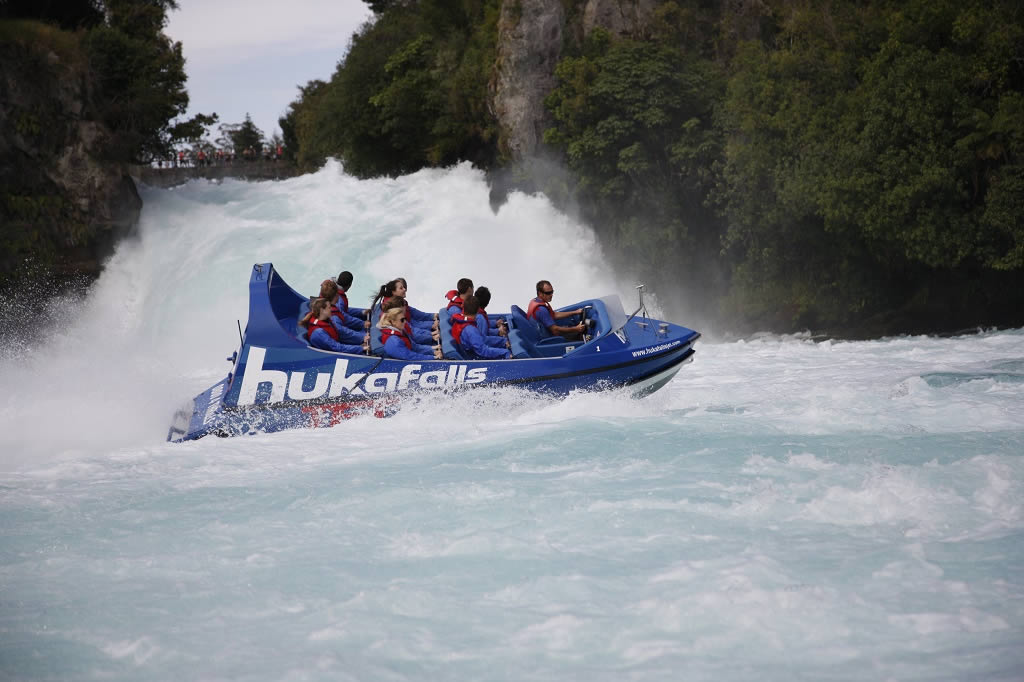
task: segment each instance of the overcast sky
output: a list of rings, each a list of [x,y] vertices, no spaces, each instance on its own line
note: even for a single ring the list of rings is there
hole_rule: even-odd
[[[171,11],[165,32],[173,39],[183,43],[190,99],[188,116],[198,113],[218,113],[221,123],[240,123],[249,111],[255,124],[269,137],[279,129],[277,121],[298,94],[297,87],[313,79],[328,80],[347,49],[351,35],[372,15],[362,0],[178,0],[179,10]]]

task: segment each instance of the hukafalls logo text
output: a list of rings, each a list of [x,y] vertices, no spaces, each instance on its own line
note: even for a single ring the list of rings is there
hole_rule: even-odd
[[[290,400],[310,400],[325,397],[335,398],[344,395],[359,395],[387,393],[402,390],[415,386],[423,388],[441,388],[480,383],[487,379],[487,367],[470,368],[463,364],[453,364],[444,369],[422,372],[422,364],[406,364],[400,372],[358,373],[348,374],[349,359],[337,359],[333,371],[323,372],[316,370],[286,372],[282,370],[262,369],[267,349],[250,346],[237,404],[241,406],[254,405],[261,385],[270,384],[269,404]],[[309,373],[316,374],[312,388],[304,389]]]

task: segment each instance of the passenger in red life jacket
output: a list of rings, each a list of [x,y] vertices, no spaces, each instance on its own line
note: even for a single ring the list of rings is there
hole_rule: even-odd
[[[499,318],[492,320],[488,315],[485,309],[491,299],[491,294],[489,290],[486,286],[481,286],[476,290],[475,295],[479,303],[479,310],[476,316],[477,327],[488,340],[489,344],[491,339],[507,336],[507,327],[504,320]]]
[[[439,330],[429,331],[421,327],[415,327],[411,325],[406,316],[405,329],[406,335],[416,343],[425,346],[431,347],[437,344],[440,339],[440,334]],[[384,311],[394,308],[401,308],[408,317],[408,308],[403,299],[397,297],[393,297],[381,305]]]
[[[479,303],[477,297],[470,295],[464,301],[463,312],[451,314],[452,335],[455,346],[466,359],[506,359],[511,357],[511,353],[507,346],[507,341],[502,340],[502,347],[498,348],[488,344],[476,325],[476,319],[479,308]]]
[[[474,294],[474,286],[472,280],[467,278],[462,278],[457,283],[457,289],[449,291],[446,295],[448,301],[447,310],[449,313],[458,312],[462,312],[464,299],[466,297]]]
[[[415,343],[407,334],[407,318],[403,307],[396,306],[384,311],[378,324],[381,331],[381,338],[384,348],[384,352],[387,357],[408,361],[441,359],[441,348],[433,348]]]
[[[365,332],[363,324],[360,320],[344,315],[338,305],[340,296],[337,284],[331,280],[324,280],[321,285],[319,297],[327,300],[331,303],[332,322],[339,334],[339,340],[345,343],[369,343],[369,333]]]
[[[365,350],[362,345],[340,343],[337,330],[331,321],[331,307],[328,300],[321,298],[317,298],[312,302],[310,310],[299,324],[305,330],[304,337],[314,348],[343,353],[361,354]]]
[[[383,311],[383,304],[395,299],[401,300],[405,305],[407,321],[416,329],[425,329],[431,332],[437,331],[438,327],[437,316],[425,313],[409,306],[406,300],[407,290],[407,284],[405,278],[397,278],[382,286],[371,304],[371,311],[380,301]]]
[[[366,309],[351,307],[348,300],[347,293],[353,282],[353,277],[352,273],[346,270],[341,272],[336,279],[339,289],[340,300],[338,306],[343,312],[350,316],[363,321],[365,328],[369,329],[370,323]]]
[[[577,315],[582,315],[584,309],[577,309],[573,311],[556,311],[550,305],[554,292],[553,287],[548,280],[539,280],[536,285],[537,297],[531,300],[527,311],[527,318],[536,320],[545,331],[551,336],[561,335],[570,340],[578,339],[586,328],[582,322],[571,326],[556,325],[555,321],[573,317]]]

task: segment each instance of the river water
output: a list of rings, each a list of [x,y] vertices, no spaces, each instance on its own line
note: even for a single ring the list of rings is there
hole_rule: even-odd
[[[358,181],[332,163],[319,173],[276,183],[197,182],[172,190],[147,190],[139,239],[124,243],[84,300],[67,303],[66,324],[4,349],[0,362],[0,680],[1024,680],[1024,330],[844,343],[765,335],[725,342],[707,333],[694,360],[665,389],[640,402],[613,394],[579,394],[558,402],[512,390],[433,397],[388,419],[358,418],[334,428],[167,445],[163,440],[174,408],[224,375],[246,313],[248,272],[254,262],[272,261],[290,285],[309,292],[343,268],[355,272],[354,305],[395,275],[408,277],[413,306],[436,309],[459,276],[493,289],[495,310],[529,299],[536,278],[553,280],[557,304],[618,291],[629,309],[636,294],[605,263],[588,230],[552,209],[544,198],[515,195],[494,215],[482,175],[466,166],[390,180]]]

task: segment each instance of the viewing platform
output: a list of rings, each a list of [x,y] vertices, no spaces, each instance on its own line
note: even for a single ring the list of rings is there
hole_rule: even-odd
[[[167,166],[161,167],[137,165],[130,166],[130,173],[136,181],[154,187],[166,188],[176,186],[196,178],[215,179],[233,178],[253,181],[286,179],[299,174],[295,166],[285,161],[262,160],[256,161],[237,160],[231,163],[199,166]]]

